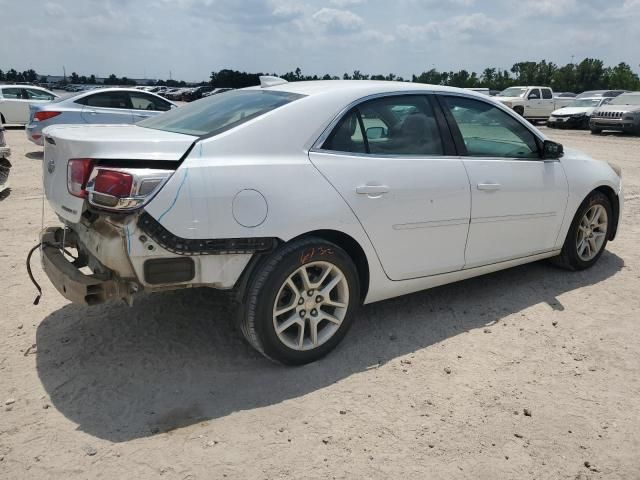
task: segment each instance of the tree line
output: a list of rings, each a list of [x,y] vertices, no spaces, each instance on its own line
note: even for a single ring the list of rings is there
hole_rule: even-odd
[[[587,90],[610,89],[640,90],[640,79],[629,64],[623,62],[613,66],[605,66],[603,60],[587,58],[578,63],[570,63],[563,66],[544,60],[539,62],[529,61],[515,63],[510,70],[488,67],[479,73],[463,69],[458,71],[440,71],[434,68],[423,72],[408,79],[392,74],[364,74],[358,70],[338,76],[329,74],[321,75],[304,75],[300,68],[283,74],[267,73],[267,75],[279,76],[290,82],[309,80],[383,80],[408,81],[466,88],[488,88],[492,90],[501,90],[514,85],[540,85],[549,86],[558,91],[582,92]],[[208,82],[201,82],[197,85],[209,85],[222,88],[241,88],[259,84],[259,77],[265,73],[250,73],[227,69],[212,72]],[[11,82],[46,82],[46,77],[41,76],[32,69],[21,72],[11,69],[5,72],[0,69],[0,81]],[[84,84],[98,84],[95,75],[81,76],[74,72],[61,83]],[[112,74],[103,81],[106,85],[136,85],[136,80]],[[156,80],[152,85],[163,85],[176,87],[188,85],[184,80]]]

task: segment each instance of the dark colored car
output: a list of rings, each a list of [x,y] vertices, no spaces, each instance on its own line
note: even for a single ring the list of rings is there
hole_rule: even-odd
[[[184,93],[182,97],[182,101],[189,102],[202,98],[205,93],[215,90],[213,86],[200,86]]]

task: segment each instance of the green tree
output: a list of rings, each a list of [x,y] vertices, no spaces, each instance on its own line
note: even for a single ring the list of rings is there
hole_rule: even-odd
[[[601,60],[589,58],[586,58],[576,66],[576,75],[574,89],[577,92],[598,89],[602,89],[607,87],[604,72],[604,66]]]
[[[613,89],[640,90],[640,80],[638,76],[627,63],[623,62],[614,67],[607,69],[604,75],[608,88]]]

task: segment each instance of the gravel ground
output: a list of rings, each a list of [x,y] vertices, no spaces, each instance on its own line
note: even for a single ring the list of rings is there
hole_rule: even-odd
[[[13,150],[12,189],[0,204],[0,479],[162,478],[171,479],[387,478],[474,479],[640,479],[640,333],[638,323],[640,307],[640,187],[639,138],[614,135],[593,138],[588,132],[546,131],[554,139],[620,165],[624,172],[626,207],[620,232],[594,269],[571,274],[540,262],[362,308],[352,332],[335,352],[320,362],[297,369],[273,365],[247,347],[228,322],[231,312],[223,295],[203,289],[143,296],[132,308],[116,303],[89,308],[68,304],[52,287],[37,264],[33,268],[45,291],[39,306],[32,305],[35,292],[24,269],[25,253],[36,243],[41,224],[56,224],[56,218],[41,200],[41,151],[26,141],[23,129],[10,129],[6,137]]]

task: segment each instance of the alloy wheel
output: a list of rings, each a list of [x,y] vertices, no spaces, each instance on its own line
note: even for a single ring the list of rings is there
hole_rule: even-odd
[[[343,272],[334,264],[322,261],[308,263],[298,268],[288,277],[280,288],[276,296],[273,309],[273,325],[278,339],[289,348],[299,351],[315,349],[332,338],[339,329],[345,317],[349,303],[349,285]]]

